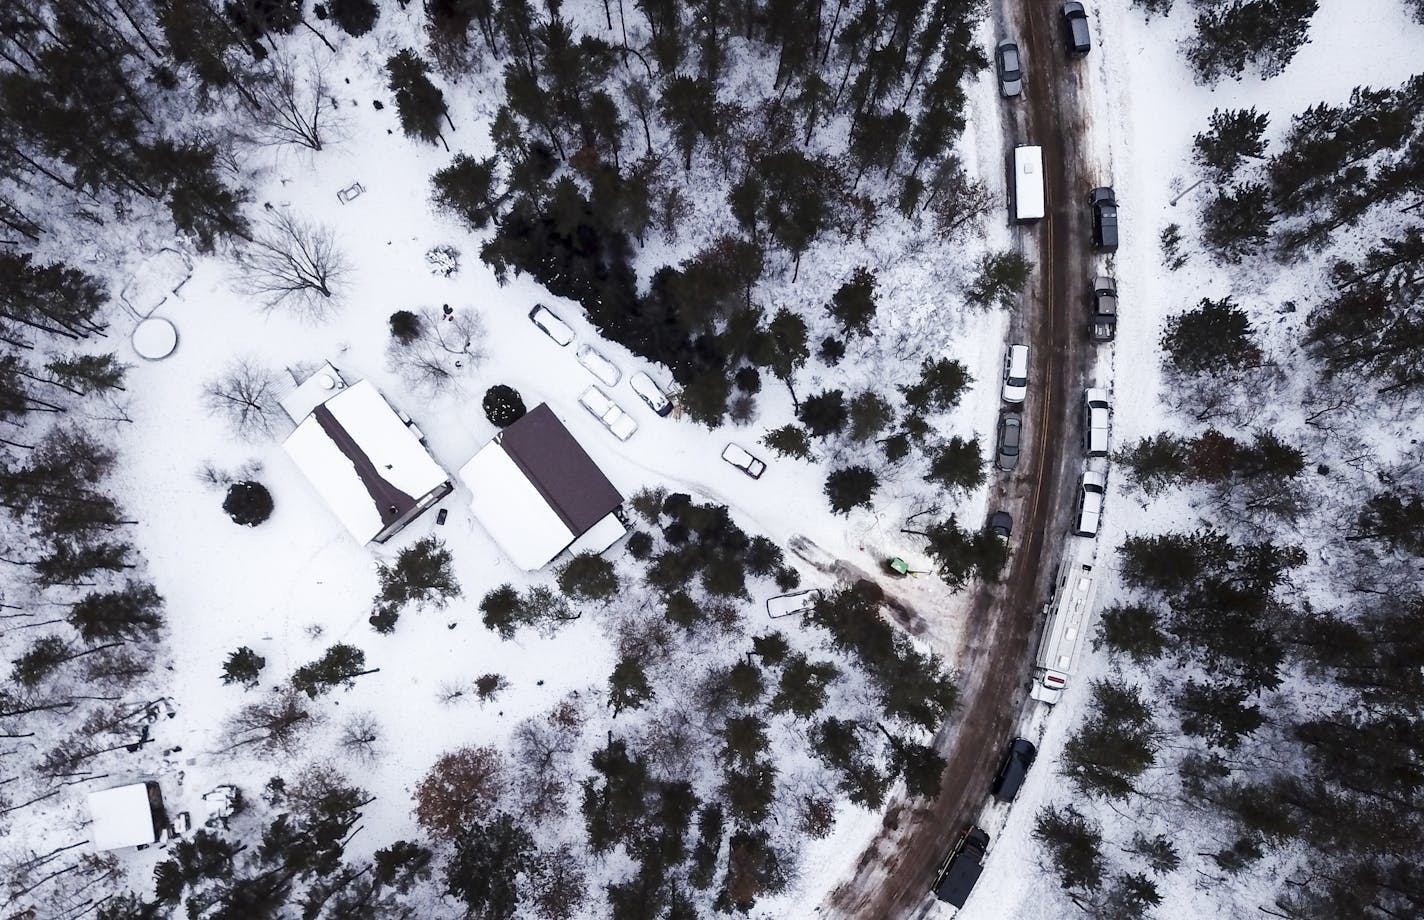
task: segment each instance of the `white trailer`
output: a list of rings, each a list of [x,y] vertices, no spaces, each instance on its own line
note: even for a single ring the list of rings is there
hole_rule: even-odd
[[[1091,563],[1065,559],[1060,570],[1053,598],[1048,606],[1049,615],[1036,663],[1031,698],[1051,704],[1058,701],[1077,663],[1084,637],[1090,625],[1094,610],[1096,584]]]
[[[1014,219],[1018,222],[1035,221],[1045,216],[1045,198],[1042,150],[1041,146],[1019,146],[1014,149],[1013,162],[1013,191]]]

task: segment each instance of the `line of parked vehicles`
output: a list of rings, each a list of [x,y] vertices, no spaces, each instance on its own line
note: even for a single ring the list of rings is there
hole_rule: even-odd
[[[615,437],[621,441],[628,441],[638,429],[637,422],[598,385],[589,385],[579,397],[579,403]],[[578,361],[598,382],[611,389],[622,380],[621,369],[589,343],[577,347],[575,354]],[[664,417],[672,413],[673,405],[669,397],[648,374],[640,370],[629,375],[629,387],[657,416]],[[528,314],[531,322],[550,339],[561,347],[568,347],[576,338],[574,330],[545,305],[537,304]],[[766,469],[766,464],[735,443],[728,443],[722,453],[722,459],[753,479],[759,479]]]
[[[1065,558],[1055,582],[1054,596],[1046,607],[1047,621],[1036,659],[1031,698],[1051,704],[1058,701],[1075,667],[1093,610],[1096,585],[1092,563]],[[1106,483],[1106,458],[1109,454],[1111,411],[1109,392],[1102,387],[1085,388],[1081,403],[1085,468],[1080,476],[1072,530],[1073,535],[1095,539],[1101,525]],[[1005,356],[996,456],[996,467],[1008,473],[1016,468],[1024,446],[1022,406],[1028,394],[1030,358],[1027,344],[1013,343]],[[938,899],[959,909],[966,902],[980,874],[991,840],[986,830],[972,824],[964,827],[940,865],[932,890]],[[1032,222],[1046,215],[1042,147],[1023,145],[1013,151],[1012,211],[1014,222]],[[994,800],[1011,805],[1036,758],[1037,750],[1029,739],[1014,737],[1009,743],[989,792]],[[1118,312],[1117,283],[1109,274],[1094,277],[1088,299],[1089,317],[1086,333],[1094,343],[1107,343],[1115,338]],[[1087,200],[1092,222],[1092,245],[1096,252],[1111,253],[1118,249],[1118,218],[1116,197],[1111,186],[1093,188]],[[1092,44],[1087,11],[1081,2],[1065,2],[1060,10],[1065,52],[1072,58],[1088,54]],[[1001,94],[1008,99],[1023,94],[1024,66],[1017,43],[1005,41],[998,44],[994,57]],[[1012,519],[1005,510],[991,513],[988,526],[1006,539],[1012,532]]]

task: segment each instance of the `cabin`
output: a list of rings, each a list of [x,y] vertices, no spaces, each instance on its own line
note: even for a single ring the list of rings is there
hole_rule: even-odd
[[[475,518],[508,558],[525,571],[538,570],[566,551],[571,553],[602,552],[618,541],[627,531],[618,514],[624,499],[546,403],[540,404],[495,436],[459,470],[459,479],[471,490],[471,508]]]
[[[90,838],[96,849],[103,851],[148,846],[160,841],[167,831],[168,822],[160,790],[155,782],[140,782],[88,793],[88,804],[91,817]]]
[[[367,379],[348,385],[328,363],[282,398],[281,404],[298,426],[283,443],[284,450],[346,529],[360,543],[383,543],[454,490],[449,477],[426,450],[421,433],[409,418],[395,410]]]

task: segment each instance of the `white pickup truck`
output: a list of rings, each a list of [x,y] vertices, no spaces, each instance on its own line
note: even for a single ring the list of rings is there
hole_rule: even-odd
[[[637,425],[634,419],[613,401],[598,386],[589,386],[579,398],[580,403],[616,437],[622,441],[626,441],[637,431]]]

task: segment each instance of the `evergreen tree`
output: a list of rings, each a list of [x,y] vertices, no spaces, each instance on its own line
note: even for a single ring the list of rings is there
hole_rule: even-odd
[[[557,577],[560,590],[569,596],[580,600],[607,601],[617,594],[619,585],[613,564],[596,553],[586,552],[575,556],[559,570]]]
[[[1276,216],[1269,189],[1264,183],[1246,182],[1217,192],[1202,210],[1202,236],[1204,244],[1226,262],[1237,263],[1245,257],[1261,250],[1270,237],[1270,232]]]
[[[860,392],[850,400],[849,407],[850,437],[853,441],[862,443],[870,440],[880,433],[894,421],[894,412],[888,401],[873,391]]]
[[[983,483],[987,477],[981,448],[977,438],[966,441],[955,435],[947,442],[936,448],[930,458],[930,467],[925,477],[926,481],[941,486],[952,493],[961,491],[966,492],[971,491]]]
[[[794,424],[788,424],[767,432],[763,439],[765,445],[780,456],[811,460],[810,443],[804,428]]]
[[[972,305],[986,308],[996,304],[1005,309],[1010,309],[1027,284],[1033,266],[1023,255],[1012,251],[985,254],[977,263],[975,276],[965,293],[966,301]]]
[[[432,174],[432,199],[437,208],[449,211],[462,219],[471,230],[481,231],[498,217],[499,207],[505,196],[498,194],[497,187],[498,160],[494,157],[477,159],[459,152],[449,165]]]
[[[830,502],[831,511],[838,514],[847,514],[856,507],[870,507],[874,493],[878,485],[878,478],[872,469],[862,466],[851,466],[834,470],[828,475],[824,490]]]
[[[501,813],[491,821],[472,825],[455,839],[455,851],[446,867],[445,876],[446,890],[465,904],[470,916],[493,920],[511,920],[519,914],[522,897],[521,885],[535,869],[535,846],[531,834],[509,814]]]
[[[948,410],[957,406],[960,398],[973,379],[965,366],[951,358],[925,359],[921,366],[920,379],[911,386],[900,385],[900,389],[908,406],[919,412]]]
[[[273,511],[274,505],[270,492],[260,483],[253,481],[238,481],[229,486],[221,509],[236,523],[244,526],[253,527],[267,520]]]
[[[1211,84],[1226,76],[1240,80],[1248,65],[1253,65],[1262,77],[1267,78],[1280,74],[1307,40],[1310,21],[1317,9],[1317,0],[1238,0],[1232,3],[1200,10],[1195,23],[1195,35],[1187,46],[1186,57],[1200,83]]]
[[[609,680],[609,704],[615,718],[625,709],[641,709],[656,696],[648,680],[642,665],[635,659],[625,656],[619,660]]]
[[[254,689],[260,680],[260,674],[266,663],[266,659],[247,646],[242,646],[230,653],[223,665],[222,681],[224,685],[239,683],[246,689]]]
[[[75,603],[71,609],[69,619],[84,641],[90,643],[118,640],[152,640],[163,625],[162,599],[152,585],[129,580],[121,590],[104,592],[91,592]]]
[[[789,712],[801,719],[810,719],[826,704],[826,688],[840,676],[839,669],[829,661],[812,662],[800,653],[791,656],[783,666],[777,691],[770,702],[770,710],[775,713]]]
[[[839,432],[844,428],[849,416],[849,411],[846,405],[843,391],[836,389],[822,392],[806,398],[799,407],[798,416],[810,435],[820,438]]]
[[[380,669],[365,669],[365,653],[357,647],[341,643],[337,643],[328,648],[322,657],[299,668],[293,673],[292,686],[312,699],[329,692],[336,686],[352,687],[356,678]]]
[[[1095,647],[1105,645],[1114,652],[1126,654],[1135,662],[1143,664],[1161,657],[1167,649],[1167,638],[1160,627],[1160,614],[1154,607],[1143,605],[1119,605],[1106,608],[1102,612]]]
[[[527,412],[522,399],[517,391],[507,385],[497,384],[487,390],[482,401],[482,406],[487,417],[491,424],[499,428],[505,428],[522,418]]]
[[[388,87],[395,95],[397,109],[402,129],[406,135],[432,144],[442,138],[441,119],[450,120],[442,91],[429,80],[429,67],[413,50],[403,49],[387,61]]]
[[[374,600],[374,615],[393,628],[395,618],[404,607],[412,603],[443,608],[452,598],[460,596],[461,590],[452,568],[453,557],[442,541],[433,537],[424,537],[399,552],[394,565],[379,562],[377,573],[381,588]]]
[[[862,266],[855,269],[850,279],[841,285],[834,295],[828,309],[830,313],[840,324],[845,334],[863,336],[870,334],[870,327],[876,313],[876,277],[874,271]]]
[[[1197,307],[1169,318],[1165,324],[1161,340],[1167,366],[1174,371],[1185,374],[1220,373],[1227,370],[1239,370],[1257,365],[1262,361],[1262,352],[1256,340],[1256,333],[1246,312],[1228,296],[1219,300],[1203,299]]]
[[[1269,116],[1252,108],[1236,110],[1214,109],[1209,118],[1208,130],[1194,136],[1193,160],[1213,182],[1223,183],[1232,181],[1245,160],[1264,160],[1266,145],[1264,134],[1269,122]]]
[[[1247,690],[1229,682],[1215,681],[1201,684],[1190,678],[1173,700],[1181,718],[1182,729],[1188,736],[1201,738],[1209,745],[1230,751],[1238,748],[1242,740],[1264,724],[1265,717],[1258,705],[1247,704]]]
[[[1104,795],[1110,798],[1122,798],[1135,791],[1133,782],[1154,763],[1160,734],[1155,726],[1152,709],[1136,687],[1111,680],[1092,681],[1089,717],[1063,749],[1064,772],[1087,796]]]
[[[77,390],[84,395],[124,389],[123,382],[129,366],[119,362],[113,353],[100,355],[88,354],[73,354],[52,359],[44,365],[58,384]]]
[[[672,132],[675,144],[682,154],[684,169],[690,171],[693,152],[701,138],[716,138],[721,132],[720,115],[715,86],[709,79],[674,75],[665,84],[658,107],[663,119]]]
[[[1058,873],[1062,887],[1071,891],[1094,891],[1101,886],[1106,867],[1101,851],[1102,837],[1100,828],[1086,818],[1070,804],[1061,808],[1051,805],[1041,809],[1036,816],[1033,834],[1047,849]]]
[[[372,0],[325,0],[324,7],[331,20],[343,31],[354,37],[359,37],[368,33],[374,26],[379,16],[379,9]]]

